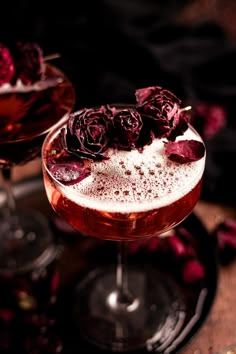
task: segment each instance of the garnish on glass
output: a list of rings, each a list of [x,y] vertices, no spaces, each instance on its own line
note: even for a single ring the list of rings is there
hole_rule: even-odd
[[[60,132],[60,141],[61,149],[64,151],[60,166],[55,166],[52,159],[49,164],[51,167],[50,171],[54,175],[58,174],[58,169],[72,166],[78,168],[77,177],[72,180],[62,181],[63,184],[74,183],[89,176],[89,164],[93,161],[100,161],[108,159],[108,149],[115,149],[129,151],[136,149],[141,153],[145,146],[151,144],[154,139],[158,138],[163,140],[164,147],[166,156],[171,160],[177,163],[186,163],[196,161],[202,158],[205,153],[205,148],[203,143],[196,140],[176,140],[177,137],[183,135],[188,128],[189,118],[190,120],[189,109],[184,109],[180,107],[181,101],[171,92],[158,86],[154,86],[136,90],[135,94],[136,100],[136,104],[129,108],[122,108],[113,106],[109,104],[94,108],[85,108],[70,114],[67,124]],[[52,151],[50,160],[56,152]]]
[[[51,78],[46,76],[45,62],[56,58],[60,55],[57,53],[44,57],[43,55],[43,51],[39,44],[32,42],[23,42],[19,41],[8,46],[0,42],[0,93],[5,94],[3,93],[21,92],[28,91],[32,89],[37,90],[43,89],[50,86],[54,86],[62,80],[59,78]]]

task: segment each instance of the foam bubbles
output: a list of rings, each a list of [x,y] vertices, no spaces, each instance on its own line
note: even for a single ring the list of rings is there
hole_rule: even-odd
[[[54,77],[56,78],[47,78],[43,80],[38,81],[30,85],[24,85],[21,80],[17,80],[16,84],[12,85],[9,83],[4,84],[0,86],[0,94],[20,93],[26,93],[34,91],[41,91],[51,87],[53,87],[57,85],[63,81],[63,79],[59,77]]]
[[[147,145],[142,153],[136,150],[129,152],[118,150],[110,150],[109,155],[109,159],[102,162],[96,162],[92,163],[92,168],[91,175],[80,182],[71,186],[60,186],[62,193],[75,202],[91,208],[113,212],[131,212],[142,211],[160,207],[172,203],[190,191],[199,181],[202,176],[205,162],[205,158],[195,162],[183,164],[179,164],[168,159],[164,153],[164,144],[162,140],[156,139],[151,145]],[[180,139],[201,139],[193,130],[189,129]]]

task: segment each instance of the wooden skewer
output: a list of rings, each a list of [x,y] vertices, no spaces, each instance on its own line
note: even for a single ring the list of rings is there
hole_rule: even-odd
[[[44,57],[44,61],[48,61],[56,59],[61,57],[61,54],[59,53],[52,53],[54,54],[50,54]]]
[[[181,109],[179,110],[181,111],[188,111],[192,109],[192,107],[190,105],[185,107]]]

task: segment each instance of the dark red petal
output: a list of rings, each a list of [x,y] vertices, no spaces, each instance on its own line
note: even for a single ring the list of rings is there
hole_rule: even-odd
[[[82,165],[81,162],[64,162],[66,163],[61,163],[53,164],[49,167],[50,173],[60,182],[66,185],[71,185],[79,182],[90,175],[90,170]]]
[[[217,233],[218,244],[220,249],[224,249],[226,246],[230,246],[231,247],[235,250],[236,250],[236,233],[232,232],[231,232],[228,230],[219,230]]]
[[[156,251],[159,247],[161,238],[160,240],[160,237],[153,237],[148,241],[147,245],[147,249],[151,252],[152,252]]]
[[[165,152],[169,159],[176,162],[180,163],[184,163],[196,161],[200,159],[204,156],[205,152],[205,147],[203,143],[199,141],[195,140],[181,140],[183,141],[173,142],[169,142],[165,143]]]
[[[196,259],[189,259],[183,264],[182,273],[182,277],[185,283],[192,284],[204,278],[205,274],[205,269],[202,263]]]
[[[172,251],[176,257],[180,257],[186,255],[186,249],[185,245],[180,239],[180,238],[174,235],[167,238],[168,245],[169,245]]]

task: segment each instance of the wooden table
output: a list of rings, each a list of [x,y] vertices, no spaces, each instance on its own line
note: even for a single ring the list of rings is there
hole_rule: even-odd
[[[233,262],[226,266],[220,266],[218,290],[213,306],[206,322],[189,344],[181,351],[181,354],[206,354],[219,352],[229,345],[236,344],[236,264],[236,259]],[[196,213],[201,219],[209,231],[213,231],[217,224],[226,217],[236,217],[236,212],[233,208],[229,208],[209,203],[199,202],[195,209]]]

